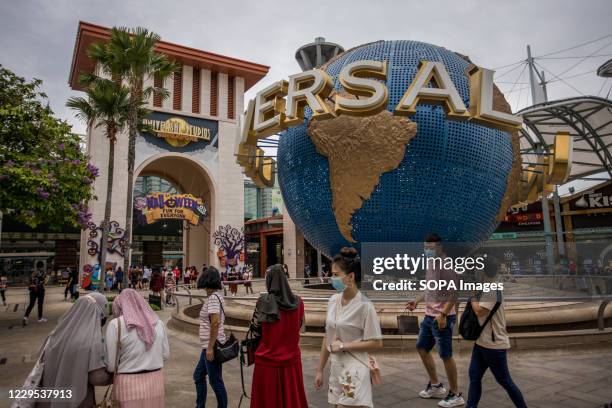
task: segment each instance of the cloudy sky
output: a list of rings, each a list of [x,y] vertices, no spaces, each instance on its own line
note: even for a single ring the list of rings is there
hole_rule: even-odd
[[[21,0],[0,2],[0,63],[27,78],[40,78],[56,114],[72,123],[76,132],[83,133],[85,129],[63,105],[73,93],[67,83],[78,20],[109,26],[144,26],[160,34],[164,40],[269,65],[271,73],[253,89],[300,71],[293,54],[297,48],[319,36],[348,48],[367,42],[384,39],[410,39],[436,44],[467,55],[478,65],[498,70],[498,84],[505,92],[514,110],[530,105],[527,72],[519,65],[506,66],[525,59],[527,43],[532,45],[533,56],[540,56],[599,39],[585,46],[550,55],[537,61],[549,71],[547,77],[554,80],[553,74],[565,79],[549,84],[549,100],[582,94],[607,96],[612,83],[594,75],[596,68],[612,56],[612,2],[606,0],[470,1],[362,0],[322,1],[224,0],[216,2],[203,0],[96,0]]]

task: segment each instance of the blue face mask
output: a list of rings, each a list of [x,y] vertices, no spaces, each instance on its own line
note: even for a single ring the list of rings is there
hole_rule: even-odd
[[[429,258],[433,258],[436,257],[436,251],[433,249],[425,249],[424,252],[425,257]]]
[[[336,291],[341,292],[343,292],[346,286],[340,277],[332,277],[331,280],[332,285]]]

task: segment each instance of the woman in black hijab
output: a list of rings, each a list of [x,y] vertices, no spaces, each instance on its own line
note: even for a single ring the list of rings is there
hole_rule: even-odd
[[[255,354],[255,366],[252,385],[251,408],[307,408],[308,406],[304,389],[301,361],[301,354],[299,346],[300,330],[304,321],[304,305],[301,299],[292,292],[282,266],[277,264],[268,268],[266,276],[266,283],[267,293],[261,295],[257,302],[250,329],[261,336],[258,348]]]
[[[279,263],[268,268],[266,275],[266,288],[268,293],[261,295],[257,302],[254,315],[255,331],[261,323],[272,323],[280,319],[280,315],[279,310],[291,311],[297,309],[300,298],[293,294],[288,281],[284,273],[284,269]]]

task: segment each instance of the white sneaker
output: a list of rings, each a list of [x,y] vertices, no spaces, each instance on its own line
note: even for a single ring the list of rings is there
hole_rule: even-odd
[[[443,400],[439,401],[438,406],[446,408],[451,407],[455,407],[464,405],[465,403],[464,399],[462,398],[462,394],[460,393],[456,395],[449,391],[448,394]]]
[[[22,321],[22,325],[25,326],[28,324],[28,319],[29,321],[28,317],[23,317]]]
[[[42,323],[47,322],[47,319],[43,317],[37,320],[39,321],[37,322]]]
[[[419,396],[426,399],[433,398],[444,398],[447,393],[447,391],[444,387],[442,382],[436,385],[432,385],[430,381],[424,390],[419,392]]]

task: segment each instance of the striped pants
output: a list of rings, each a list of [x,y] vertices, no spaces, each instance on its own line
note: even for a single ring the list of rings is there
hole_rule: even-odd
[[[114,386],[114,399],[120,403],[122,408],[165,408],[165,400],[164,377],[161,369],[156,371],[140,374],[118,374],[115,379]]]

